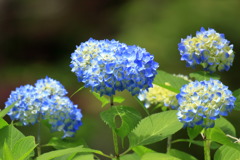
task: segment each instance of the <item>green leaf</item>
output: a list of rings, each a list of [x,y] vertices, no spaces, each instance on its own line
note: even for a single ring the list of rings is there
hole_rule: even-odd
[[[83,153],[81,154],[76,156],[71,160],[94,160],[94,155],[90,153]],[[63,160],[64,160],[64,159],[63,158]],[[70,160],[70,159],[69,158],[69,160]]]
[[[14,160],[13,157],[12,153],[9,147],[6,142],[4,142],[3,147],[3,158],[2,156],[3,160]]]
[[[113,102],[116,103],[121,103],[125,101],[125,98],[118,96],[114,96]]]
[[[141,116],[139,112],[135,109],[131,107],[123,106],[114,106],[109,109],[105,111],[100,114],[102,120],[113,129],[116,131],[117,135],[118,135],[122,138],[123,138],[129,134],[136,126],[141,119]],[[121,119],[121,125],[119,126],[117,126],[116,122],[116,118],[118,115]]]
[[[235,104],[235,108],[234,109],[236,110],[240,110],[240,89],[238,89],[234,91],[233,94],[233,95],[236,99]]]
[[[120,160],[140,160],[140,158],[137,154],[133,153],[131,154],[127,154],[123,156],[120,157]],[[111,160],[115,160],[117,159],[113,159]]]
[[[70,98],[76,94],[77,93],[85,87],[83,86],[81,87],[70,96]]]
[[[182,142],[186,142],[191,143],[196,145],[204,147],[202,146],[204,146],[203,141],[199,141],[187,139],[176,139],[178,140],[174,140],[172,143]],[[212,142],[210,147],[211,149],[215,149],[219,148],[220,145],[218,143],[214,142]]]
[[[240,160],[240,152],[235,150],[235,149],[232,148],[225,145],[221,146],[215,153],[214,156],[214,160]]]
[[[182,86],[189,83],[189,81],[187,81],[182,78],[174,76],[173,75],[168,73],[161,70],[159,70],[158,69],[157,74],[155,78],[153,83],[158,85],[171,91],[177,93],[179,93]]]
[[[56,137],[52,137],[49,141],[48,144],[44,145],[45,146],[51,146],[55,148],[56,149],[62,149],[74,147],[82,145],[85,145],[85,141],[82,139],[72,137],[74,138],[66,138],[64,139]]]
[[[198,159],[193,156],[189,154],[175,149],[171,149],[168,153],[170,155],[178,158],[182,160],[196,160]]]
[[[149,116],[140,121],[140,122],[136,128],[130,133],[128,137],[129,137],[130,148],[141,145],[145,145],[154,143],[163,139],[175,133],[182,128],[183,124],[182,123],[178,121],[176,113],[178,112],[176,110],[172,110],[170,111],[163,112],[161,113],[157,113]]]
[[[159,153],[148,153],[144,155],[143,155],[141,159],[142,160],[182,160],[180,159],[167,154]]]
[[[9,124],[11,125],[6,126],[1,129],[0,130],[0,155],[2,155],[2,149],[5,141],[8,146],[11,151],[18,140],[24,137],[24,135],[18,130],[12,125],[14,124]]]
[[[240,145],[237,144],[232,142],[229,137],[228,138],[225,134],[220,128],[214,127],[215,128],[208,129],[208,133],[209,132],[207,136],[207,138],[208,138],[212,141],[218,142],[219,143],[233,148],[237,150],[238,151],[240,151]]]
[[[215,126],[220,128],[225,134],[228,134],[232,136],[236,136],[236,131],[234,127],[228,120],[223,117],[221,117],[215,121]]]
[[[8,124],[4,119],[0,118],[0,129],[8,125]]]
[[[0,112],[0,118],[3,118],[10,110],[11,109],[13,108],[16,103],[15,101],[14,103],[4,109]]]
[[[83,148],[83,146],[77,146],[79,147],[70,148],[59,150],[48,152],[39,156],[37,159],[38,160],[51,160],[51,159],[60,157],[68,154],[75,153],[94,153],[105,156],[101,151],[96,150],[88,148]]]
[[[194,128],[192,128],[188,127],[187,130],[188,135],[191,140],[192,140],[198,136],[203,129],[201,126],[197,125],[195,125]]]
[[[23,160],[29,158],[30,158],[30,155],[31,154],[31,156],[33,156],[35,155],[30,153],[32,153],[34,150],[34,149],[37,145],[35,143],[35,138],[33,136],[29,136],[27,137],[21,138],[21,139],[17,141],[12,150],[14,159],[19,160]]]
[[[142,156],[147,153],[151,153],[155,152],[155,151],[151,149],[144,146],[135,146],[137,147],[133,147],[132,149],[137,155],[141,157]]]
[[[110,97],[106,98],[105,96],[99,96],[101,95],[95,92],[91,92],[95,97],[96,98],[102,103],[101,107],[105,107],[106,105],[110,103]],[[121,103],[125,101],[125,98],[118,96],[114,96],[113,99],[113,103]]]
[[[197,71],[199,72],[190,73],[189,76],[191,78],[193,78],[198,81],[209,80],[212,78],[212,79],[216,79],[219,80],[220,78],[220,76],[214,73],[211,74],[211,73],[204,71]]]
[[[95,97],[96,98],[102,103],[101,107],[103,107],[110,103],[110,99],[105,97],[106,96],[99,96],[101,95],[95,92],[91,92]]]

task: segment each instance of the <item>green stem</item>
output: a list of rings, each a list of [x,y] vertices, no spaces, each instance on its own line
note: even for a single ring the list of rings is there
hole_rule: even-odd
[[[204,142],[204,160],[211,160],[210,152],[210,148],[211,142],[208,138],[207,135],[207,129],[205,129],[204,134],[205,137]]]
[[[119,154],[118,143],[118,138],[116,133],[114,129],[112,129],[113,139],[115,153],[116,155],[116,159],[119,160],[120,160]],[[112,107],[114,105],[113,100],[113,96],[111,96],[110,99],[110,107]]]
[[[168,154],[171,148],[172,139],[172,135],[170,135],[169,137],[168,135],[167,142],[167,152]]]
[[[38,119],[38,124],[37,139],[37,144],[38,142],[37,151],[37,155],[40,156],[41,154],[41,114],[39,114]]]

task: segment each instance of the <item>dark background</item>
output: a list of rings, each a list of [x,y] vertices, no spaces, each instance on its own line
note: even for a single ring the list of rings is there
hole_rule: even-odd
[[[139,45],[155,56],[155,60],[160,63],[159,69],[172,73],[188,74],[198,70],[185,67],[185,62],[180,61],[180,57],[177,45],[181,39],[191,34],[194,36],[196,31],[202,27],[209,28],[213,28],[220,33],[224,33],[226,38],[234,45],[235,59],[230,71],[220,73],[222,82],[232,90],[240,88],[239,63],[240,57],[238,54],[240,46],[240,23],[239,19],[240,13],[239,9],[240,5],[240,1],[236,0],[203,0],[201,1],[191,0],[90,0],[86,1],[80,0],[34,0],[23,0],[19,1],[15,0],[0,0],[0,105],[3,109],[4,103],[12,90],[21,85],[30,84],[34,84],[37,79],[43,78],[47,75],[52,78],[59,80],[69,92],[69,96],[83,84],[77,82],[77,78],[70,70],[70,55],[75,50],[75,46],[87,40],[91,37],[97,39],[115,39],[130,45]],[[102,110],[100,102],[89,93],[88,89],[83,90],[71,99],[81,108],[84,115],[83,120],[84,124],[80,129],[78,134],[87,141],[90,147],[102,150],[107,153],[113,153],[112,140],[111,134],[106,125],[99,119],[99,114]],[[178,149],[188,151],[197,157],[201,159],[203,151],[198,148],[188,148],[188,144],[174,146]],[[236,126],[239,126],[240,120],[236,111],[227,118]],[[150,146],[156,150],[164,152],[166,150],[164,142]],[[133,105],[141,110],[133,98],[128,98],[124,104],[129,105]],[[129,93],[126,92],[117,94],[127,97],[131,97]],[[185,129],[175,136],[180,137],[185,135]],[[26,127],[20,127],[25,133]],[[237,128],[237,133],[239,137],[239,129]],[[49,136],[52,134],[46,131]]]

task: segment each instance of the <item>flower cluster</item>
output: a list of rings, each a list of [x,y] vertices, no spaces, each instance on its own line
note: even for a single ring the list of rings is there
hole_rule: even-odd
[[[234,57],[233,46],[226,38],[225,40],[224,34],[220,34],[215,31],[214,29],[210,29],[206,30],[202,27],[201,30],[197,32],[195,37],[189,36],[188,35],[186,39],[181,39],[181,43],[178,44],[178,48],[180,52],[181,56],[181,60],[183,60],[187,62],[187,66],[190,67],[188,66],[194,67],[199,64],[207,71],[214,72],[218,69],[220,71],[228,71],[230,67],[232,64]]]
[[[10,96],[5,104],[6,107],[14,103],[15,103],[14,107],[10,110],[8,114],[12,120],[18,120],[24,125],[33,124],[37,122],[41,119],[47,119],[51,125],[53,131],[63,131],[65,137],[73,136],[81,124],[81,120],[82,116],[80,109],[77,108],[77,105],[74,105],[70,99],[65,96],[67,92],[61,83],[48,77],[44,78],[46,79],[41,79],[36,82],[35,86],[29,85],[22,86],[11,92]]]
[[[139,100],[144,102],[145,107],[148,108],[152,105],[163,105],[169,107],[170,107],[173,109],[177,109],[179,105],[177,100],[176,97],[177,94],[176,93],[169,90],[158,85],[154,84],[153,83],[153,87],[151,89],[150,87],[148,91],[145,90],[141,92],[138,96]],[[191,82],[191,80],[186,76],[179,74],[177,75],[173,74],[174,76],[179,77],[187,81]],[[167,82],[166,85],[168,85]]]
[[[100,93],[100,95],[106,95],[111,96],[115,94],[115,91],[122,91],[125,89],[129,91],[133,96],[139,93],[141,89],[147,89],[152,86],[153,79],[157,73],[156,70],[159,66],[157,62],[153,61],[154,57],[144,49],[137,46],[129,46],[123,43],[113,40],[98,40],[90,39],[85,42],[80,44],[75,51],[71,56],[72,61],[70,66],[72,69],[71,71],[75,73],[79,81],[84,83],[86,88],[90,88],[94,91]]]
[[[208,81],[195,81],[183,86],[181,89],[180,93],[176,96],[180,105],[178,109],[178,119],[183,122],[185,126],[194,127],[194,125],[200,125],[206,128],[210,128],[214,126],[214,120],[220,117],[220,115],[227,116],[229,111],[230,113],[234,107],[234,103],[236,99],[232,94],[228,87],[224,85],[218,80],[211,79]]]

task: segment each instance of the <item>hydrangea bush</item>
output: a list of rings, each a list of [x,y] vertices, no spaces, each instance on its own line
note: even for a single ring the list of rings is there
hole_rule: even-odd
[[[203,156],[205,160],[224,160],[239,159],[240,153],[239,140],[236,136],[235,127],[223,116],[227,116],[235,110],[239,110],[240,89],[233,91],[220,80],[221,77],[217,75],[217,71],[228,71],[232,65],[234,57],[233,45],[225,38],[224,34],[217,33],[214,29],[202,29],[196,33],[195,37],[189,36],[178,44],[181,60],[186,61],[188,67],[202,66],[204,70],[191,73],[187,76],[179,74],[172,74],[158,69],[159,64],[154,60],[154,56],[139,46],[126,44],[115,40],[96,40],[92,38],[85,42],[81,43],[71,55],[71,70],[84,87],[79,87],[73,95],[85,88],[90,89],[92,94],[99,100],[106,109],[99,114],[102,120],[112,131],[111,143],[113,138],[113,153],[106,154],[104,150],[98,150],[93,146],[89,147],[83,140],[74,139],[75,133],[83,131],[81,109],[71,101],[64,86],[58,81],[48,77],[39,80],[33,85],[27,84],[19,87],[12,91],[5,104],[5,109],[0,112],[0,159],[15,160],[33,159],[42,160],[58,159],[81,160],[111,159],[116,160],[158,160],[162,159],[181,160],[197,160],[190,152],[174,145],[176,143],[187,143],[202,147]],[[49,126],[52,132],[62,132],[61,136],[53,136],[46,145],[41,143],[41,124]],[[13,125],[20,124],[24,126],[38,125],[37,137],[25,136]],[[130,93],[139,104],[140,108],[124,105],[125,97],[119,97],[117,93],[125,90]],[[155,151],[148,144],[160,143],[167,138],[166,152]],[[180,130],[187,133],[188,139],[178,138],[182,135],[174,136]],[[13,123],[9,124],[2,117],[9,116]],[[51,151],[42,151],[42,147],[53,147]],[[138,109],[142,109],[146,114],[140,113]],[[124,143],[127,139],[129,143]]]

